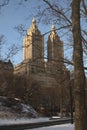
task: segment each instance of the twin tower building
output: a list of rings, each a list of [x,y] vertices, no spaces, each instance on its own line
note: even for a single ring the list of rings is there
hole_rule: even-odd
[[[58,35],[56,31],[56,29],[54,25],[53,24],[51,30],[48,35],[47,43],[44,43],[44,35],[42,35],[38,28],[35,18],[33,18],[32,23],[32,24],[27,32],[27,33],[24,39],[23,48],[23,61],[14,68],[14,73],[20,75],[24,75],[24,74],[31,77],[37,81],[41,84],[41,86],[47,87],[56,86],[58,85],[58,80],[61,80],[67,71],[67,70],[64,65],[64,55],[63,44]],[[46,50],[45,49],[44,44],[46,44]],[[47,52],[46,54],[45,51]]]

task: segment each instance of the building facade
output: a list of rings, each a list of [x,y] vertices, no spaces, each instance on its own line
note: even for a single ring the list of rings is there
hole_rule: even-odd
[[[10,60],[8,61],[2,61],[1,59],[0,64],[0,90],[6,88],[9,81],[9,78],[10,80],[13,76],[13,75],[14,68]]]
[[[34,19],[33,17],[32,24],[27,32],[27,33],[24,39],[23,46],[23,61],[19,64],[15,66],[14,70],[14,74],[22,75],[26,74],[25,75],[33,77],[35,80],[39,82],[41,86],[46,87],[53,87],[58,86],[59,83],[58,83],[68,71],[65,67],[63,62],[64,56],[63,44],[58,35],[56,31],[56,29],[54,25],[53,24],[50,33],[48,37],[47,44],[47,59],[45,62],[44,57],[44,36],[43,36],[38,28],[35,17]]]

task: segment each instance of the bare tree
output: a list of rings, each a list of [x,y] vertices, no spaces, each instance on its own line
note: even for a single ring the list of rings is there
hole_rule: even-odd
[[[36,105],[35,100],[37,103],[38,97],[40,93],[40,84],[35,80],[31,77],[28,77],[23,75],[19,76],[21,75],[15,75],[11,81],[9,78],[10,82],[8,85],[7,89],[6,90],[7,96],[11,96],[16,97],[25,101],[24,102],[28,103],[27,104],[29,103],[33,105],[34,107],[35,103]],[[37,97],[34,96],[38,95]]]
[[[2,58],[2,53],[1,53],[3,46],[5,42],[5,38],[4,35],[0,35],[0,61]]]
[[[80,17],[80,6],[81,0],[73,0],[72,5],[72,24],[73,34],[74,46],[73,45],[74,50],[73,53],[74,57],[73,55],[74,59],[74,89],[75,95],[74,93],[75,97],[75,130],[87,130],[86,123],[86,109],[85,104],[86,106],[85,102],[86,104],[85,99],[85,76],[84,72],[83,59],[83,52],[82,45],[81,32]]]
[[[72,30],[73,32],[74,45],[72,46],[74,50],[74,54],[73,56],[74,62],[70,62],[74,65],[75,69],[74,71],[75,75],[75,93],[76,99],[75,104],[76,120],[75,118],[76,124],[75,130],[86,130],[87,128],[85,127],[86,123],[85,116],[85,92],[84,94],[85,88],[85,79],[84,68],[86,68],[83,64],[84,57],[83,56],[83,47],[85,46],[86,53],[87,49],[87,40],[86,38],[87,34],[86,30],[87,24],[86,19],[85,21],[87,14],[87,2],[84,0],[82,0],[82,2],[81,4],[81,0],[73,0],[72,7],[71,9],[71,4],[72,0],[68,1],[69,0],[66,0],[64,4],[59,4],[60,1],[57,1],[56,3],[53,1],[50,2],[49,0],[43,0],[43,1],[45,4],[44,8],[39,8],[39,20],[40,20],[44,17],[42,16],[46,16],[45,19],[46,24],[52,21],[56,24],[61,27],[66,27],[61,29],[63,29],[63,33],[67,34],[66,37],[72,35]],[[72,13],[72,20],[71,17],[71,11]],[[82,23],[84,23],[84,27],[83,25]],[[81,15],[80,13],[81,10]],[[66,3],[66,7],[65,5]]]
[[[0,3],[0,9],[5,6],[8,5],[10,0],[1,0]]]

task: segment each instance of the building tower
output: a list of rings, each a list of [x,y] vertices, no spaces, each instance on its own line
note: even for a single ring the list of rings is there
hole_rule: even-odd
[[[35,18],[33,18],[31,27],[30,28],[27,33],[27,34],[24,39],[24,44],[23,57],[24,61],[27,60],[34,62],[43,62],[44,58],[44,42],[43,37],[40,32],[37,26]]]
[[[51,33],[50,34],[48,38],[47,44],[47,48],[48,60],[49,63],[53,64],[54,67],[54,65],[56,66],[53,68],[57,69],[55,67],[59,68],[63,68],[63,60],[64,56],[63,51],[64,53],[63,48],[63,44],[60,39],[56,31],[56,29],[54,25],[52,25]]]

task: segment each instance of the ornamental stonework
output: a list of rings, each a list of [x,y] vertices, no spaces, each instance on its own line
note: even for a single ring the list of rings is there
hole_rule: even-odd
[[[30,27],[27,32],[27,34],[24,39],[23,48],[23,61],[14,68],[14,74],[22,75],[26,74],[25,75],[33,77],[36,80],[42,85],[40,86],[47,87],[54,87],[59,85],[58,80],[62,79],[63,77],[68,71],[65,66],[63,61],[64,57],[63,43],[60,39],[56,31],[56,28],[53,24],[51,30],[51,31],[48,37],[47,44],[47,60],[44,60],[44,38],[37,26],[36,20],[37,19],[33,18],[32,23]]]

